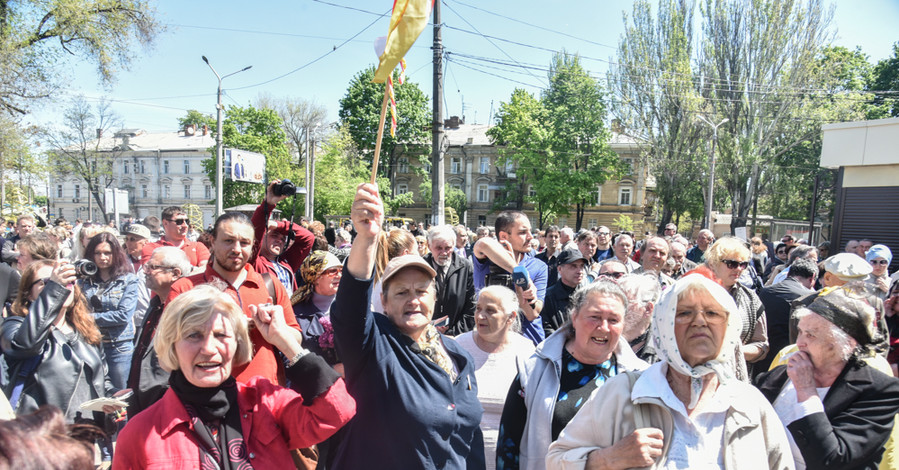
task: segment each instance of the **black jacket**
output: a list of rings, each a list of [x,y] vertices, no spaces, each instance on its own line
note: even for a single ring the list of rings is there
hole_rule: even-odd
[[[9,366],[9,380],[4,386],[4,392],[8,395],[12,392],[18,372],[33,356],[40,356],[40,361],[32,373],[27,375],[17,411],[19,415],[33,412],[41,405],[48,404],[60,407],[70,420],[79,410],[80,403],[71,403],[78,385],[87,382],[91,399],[111,395],[114,390],[109,380],[101,346],[89,344],[76,332],[71,340],[64,334],[51,326],[71,291],[49,280],[42,292],[29,309],[29,314],[24,317],[8,317],[0,328],[0,343]]]
[[[560,281],[547,289],[545,297],[545,303],[540,315],[542,316],[544,331],[547,337],[560,328],[569,319],[568,310],[570,299],[576,288],[567,287],[563,282]]]
[[[547,289],[556,284],[558,280],[558,273],[557,269],[559,260],[557,256],[550,258],[550,254],[545,250],[534,257],[544,262],[547,266]]]
[[[17,270],[3,263],[0,263],[0,308],[4,308],[8,305],[12,304],[17,294],[20,280],[20,275]]]
[[[767,371],[773,359],[780,350],[790,344],[790,330],[791,302],[812,292],[803,286],[794,278],[789,277],[780,283],[760,289],[759,297],[764,307],[768,332],[769,352],[766,357],[757,363],[755,370],[760,372]]]
[[[825,469],[845,470],[860,469],[877,469],[893,426],[894,419],[899,409],[899,379],[888,376],[864,363],[853,359],[848,362],[823,399],[825,413],[816,413],[795,421],[787,426],[799,448],[808,470]],[[772,404],[788,379],[786,366],[782,365],[757,377],[757,387]]]
[[[161,366],[152,343],[163,311],[164,305],[158,296],[154,296],[149,305],[133,351],[131,365],[127,385],[134,392],[129,402],[128,415],[133,416],[160,400],[169,388],[168,381],[170,373],[164,370]]]
[[[445,334],[449,336],[456,336],[465,332],[470,331],[474,328],[475,294],[473,279],[473,269],[470,261],[459,257],[454,251],[446,275],[442,277],[442,282],[437,282],[437,295],[433,317],[435,320],[446,315],[449,319],[449,324]],[[429,253],[424,259],[438,272],[437,281],[441,279],[441,268],[435,261],[433,255]]]

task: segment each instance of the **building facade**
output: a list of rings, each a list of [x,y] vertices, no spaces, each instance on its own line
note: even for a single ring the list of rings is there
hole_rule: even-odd
[[[182,132],[152,133],[136,129],[123,129],[113,136],[100,138],[99,151],[114,153],[113,182],[110,187],[128,191],[129,197],[129,210],[125,213],[120,212],[120,216],[140,219],[151,215],[159,217],[164,207],[196,204],[202,214],[204,228],[213,222],[215,191],[203,167],[203,161],[212,157],[215,141],[208,130],[189,128]],[[97,205],[91,201],[86,181],[75,175],[51,175],[49,189],[50,214],[53,218],[64,217],[72,222],[76,219],[102,221],[103,217]]]
[[[461,124],[452,119],[446,121],[445,134],[449,145],[444,158],[446,188],[455,188],[465,193],[468,210],[463,214],[459,214],[460,222],[472,229],[483,225],[492,226],[498,211],[495,204],[506,190],[506,183],[516,178],[514,165],[498,165],[499,152],[486,133],[490,126]],[[594,201],[585,211],[582,225],[587,228],[604,225],[617,230],[616,220],[622,215],[631,217],[634,231],[655,230],[654,203],[654,181],[640,156],[640,145],[634,138],[613,131],[610,146],[631,170],[620,181],[609,181],[597,186]],[[413,218],[417,221],[431,220],[431,194],[420,194],[420,184],[424,178],[414,167],[420,167],[430,174],[430,164],[419,165],[414,157],[400,156],[394,169],[394,194],[413,192],[416,204],[398,209],[397,216]],[[570,214],[548,220],[550,224],[575,226],[576,216],[573,207]],[[535,229],[539,226],[538,215],[533,204],[525,202],[522,209]],[[508,204],[501,209],[514,208],[514,204]]]

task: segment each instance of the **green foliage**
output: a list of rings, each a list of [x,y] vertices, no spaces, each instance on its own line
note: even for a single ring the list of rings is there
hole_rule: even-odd
[[[889,110],[889,116],[895,117],[899,116],[899,100],[896,99],[896,92],[899,92],[899,42],[893,44],[893,55],[886,59],[881,60],[874,68],[872,74],[872,81],[869,89],[887,92],[891,91],[895,93],[877,93],[876,98],[876,104],[885,105]]]
[[[178,119],[178,126],[179,130],[183,130],[188,125],[196,125],[198,131],[205,124],[213,136],[217,129],[217,117],[209,114],[204,114],[196,110],[190,109],[184,117]]]
[[[468,203],[466,194],[460,190],[452,187],[448,187],[445,192],[445,207],[454,209],[456,213],[459,217],[462,217],[468,209]]]
[[[633,219],[629,215],[625,214],[620,214],[614,221],[613,223],[617,228],[619,232],[633,232],[635,224]]]
[[[322,144],[322,149],[316,156],[314,215],[315,219],[324,221],[326,215],[336,215],[349,214],[358,184],[367,180],[370,175],[369,170],[363,161],[356,156],[356,151],[348,132],[345,128],[341,128],[338,132],[330,135]]]

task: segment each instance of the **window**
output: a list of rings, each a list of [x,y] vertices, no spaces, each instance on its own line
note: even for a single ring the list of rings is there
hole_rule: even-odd
[[[481,157],[480,160],[480,173],[483,174],[488,174],[489,172],[490,166],[489,161],[489,157]]]
[[[619,190],[619,205],[623,205],[627,206],[632,205],[632,193],[633,189],[630,187],[621,187]]]
[[[191,185],[187,184],[185,184],[183,188],[184,190],[183,196],[186,200],[191,198]]]
[[[515,166],[513,161],[507,161],[505,167],[505,169],[507,177],[511,178],[515,178],[516,177],[515,170]]]
[[[124,174],[128,174],[129,172],[129,163],[126,159],[124,162],[123,160],[123,172]]]
[[[404,183],[403,183],[396,185],[396,194],[399,195],[405,194],[409,192],[408,188],[408,184]]]
[[[170,163],[168,160],[164,160],[163,163],[163,172],[164,174],[168,174],[169,173]]]
[[[146,162],[143,160],[141,160],[140,163],[140,173],[142,174],[146,174]]]
[[[462,184],[460,183],[451,183],[450,186],[452,189],[456,189],[457,190],[462,191]]]
[[[621,159],[625,167],[625,175],[633,175],[634,171],[633,170],[633,158],[623,158]]]
[[[481,226],[486,226],[486,215],[478,215],[478,225]]]
[[[80,197],[80,185],[78,184],[75,185],[74,197],[75,199],[79,199]]]
[[[478,185],[477,202],[488,202],[489,197],[488,186],[489,185],[483,184]]]
[[[536,190],[534,186],[535,185],[528,185],[528,197],[532,198],[536,198],[537,194]]]
[[[598,226],[598,219],[596,218],[591,218],[589,219],[588,220],[588,226],[592,228]]]
[[[204,198],[207,199],[211,199],[212,197],[212,189],[210,185],[205,185],[204,188]]]
[[[57,198],[62,198],[63,196],[63,186],[60,184],[58,184],[57,187]]]
[[[190,161],[186,159],[184,160],[183,161],[183,171],[185,174],[189,174],[190,172]]]
[[[429,159],[423,163],[423,168],[426,173],[430,174],[431,170],[431,163]]]
[[[147,198],[149,197],[148,192],[148,185],[146,184],[142,184],[141,187],[141,192],[142,198]]]
[[[163,186],[163,198],[171,198],[171,186],[167,184]]]
[[[398,160],[398,173],[404,174],[409,172],[409,163],[408,158],[404,157],[403,157]]]
[[[601,205],[602,191],[602,185],[598,185],[596,190],[595,197],[594,205],[597,206]]]
[[[454,158],[451,158],[451,164],[450,173],[453,174],[460,174],[461,172],[461,159],[456,157],[452,157]]]

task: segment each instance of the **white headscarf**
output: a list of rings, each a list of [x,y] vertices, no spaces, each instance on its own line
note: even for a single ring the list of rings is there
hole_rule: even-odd
[[[689,409],[695,408],[702,390],[702,377],[714,372],[722,383],[735,378],[735,372],[738,366],[737,354],[741,354],[739,346],[742,324],[739,312],[733,299],[725,289],[715,282],[699,274],[691,274],[680,279],[670,288],[666,289],[654,311],[652,330],[656,351],[660,358],[676,371],[691,378],[691,397]],[[708,292],[728,313],[727,327],[718,355],[713,359],[703,364],[691,366],[684,360],[678,347],[675,335],[675,320],[678,298],[688,287],[696,285]]]

